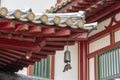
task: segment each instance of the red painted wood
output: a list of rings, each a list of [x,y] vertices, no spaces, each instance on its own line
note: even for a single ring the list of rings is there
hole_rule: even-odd
[[[56,31],[56,33],[52,36],[66,36],[70,35],[70,30],[59,30],[61,31]]]
[[[0,42],[0,48],[6,48],[18,50],[33,50],[35,52],[39,52],[40,48],[37,44],[33,43],[31,43],[20,41],[9,39],[11,40],[6,39],[2,39],[1,37]]]
[[[25,53],[24,52],[16,51],[18,50],[6,49],[1,49],[3,50],[10,53],[18,55],[25,56]]]
[[[50,80],[54,80],[55,75],[54,77],[55,71],[55,55],[51,55],[51,60],[50,58],[51,62],[50,73]]]
[[[37,54],[44,55],[49,55],[47,54],[51,55],[54,55],[55,53],[55,51],[50,51],[42,50]]]
[[[87,47],[86,49],[86,42],[85,41],[81,41],[80,44],[80,64],[81,64],[80,69],[80,73],[79,77],[80,75],[80,80],[87,80],[87,74],[86,76],[87,72],[87,62],[86,53],[87,55],[86,51]]]
[[[32,70],[32,65],[29,65],[27,69],[27,74],[28,76],[32,76],[32,72],[33,68]]]
[[[92,18],[88,17],[90,18],[87,18],[87,22],[93,22],[107,15],[116,10],[120,8],[120,3],[118,1],[115,5],[114,3],[114,6],[111,6],[104,10],[103,10],[96,15],[92,16]],[[108,10],[109,10],[109,11],[108,12]],[[103,13],[104,13],[104,14],[103,15]]]
[[[22,31],[29,30],[29,25],[27,24],[20,24],[15,26],[15,31]]]
[[[73,41],[69,41],[68,43],[64,41],[62,41],[50,42],[48,41],[46,45],[53,46],[54,45],[55,46],[59,46],[70,45],[74,45],[76,43]]]
[[[95,40],[96,39],[97,39],[105,35],[105,34],[109,34],[111,31],[114,31],[120,28],[120,26],[119,28],[120,22],[117,23],[117,24],[111,27],[106,28],[105,30],[98,33],[93,36],[89,37],[87,41],[88,41],[88,43]]]
[[[16,61],[16,59],[6,55],[0,54],[0,57],[13,61]]]
[[[12,62],[8,60],[1,57],[0,60],[1,61],[2,61],[8,64],[12,63]]]
[[[42,50],[49,51],[53,51],[60,50],[64,50],[64,46],[58,46],[60,47],[54,46],[55,47],[50,46],[46,46],[42,48]]]
[[[0,29],[12,29],[10,28],[14,29],[15,27],[15,23],[13,22],[3,22],[1,23],[0,24]]]
[[[10,53],[0,50],[0,53],[4,55],[10,56],[17,59],[21,59],[21,56]]]
[[[32,33],[41,32],[42,28],[39,26],[30,26],[28,31],[26,32]]]

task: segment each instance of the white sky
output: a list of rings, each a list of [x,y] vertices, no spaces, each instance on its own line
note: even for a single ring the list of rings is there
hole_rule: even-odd
[[[57,1],[58,0],[1,0],[1,6],[6,7],[9,9],[23,9],[27,7],[28,7],[32,8],[33,12],[45,12],[46,9],[50,9],[51,6],[54,6]]]

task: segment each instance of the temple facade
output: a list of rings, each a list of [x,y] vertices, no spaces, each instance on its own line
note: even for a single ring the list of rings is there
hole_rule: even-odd
[[[26,74],[29,76],[33,76],[42,78],[46,80],[119,80],[120,76],[120,19],[120,0],[57,0],[54,4],[50,5],[51,7],[47,9],[44,13],[40,13],[38,10],[37,14],[32,7],[26,10],[23,10],[23,7],[21,8],[10,10],[7,2],[3,2],[7,4],[2,4],[1,0],[1,5],[7,5],[1,8],[0,13],[1,14],[0,21],[2,26],[0,28],[0,53],[1,51],[0,60],[0,71],[6,71],[15,72],[24,67],[27,67]],[[66,50],[69,55],[65,56]],[[39,8],[34,8],[37,9]]]

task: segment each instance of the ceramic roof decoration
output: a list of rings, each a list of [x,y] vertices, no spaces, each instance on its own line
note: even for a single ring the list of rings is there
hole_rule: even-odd
[[[85,13],[86,12],[82,11],[71,13],[33,13],[31,9],[30,11],[30,9],[26,11],[27,10],[8,10],[7,8],[3,7],[1,8],[0,9],[0,13],[1,17],[9,19],[16,19],[24,22],[29,21],[36,24],[40,24],[51,25],[56,25],[60,27],[68,27],[72,28],[85,29],[96,29],[97,23],[91,23],[93,24],[89,23],[91,24],[86,24],[85,17]]]

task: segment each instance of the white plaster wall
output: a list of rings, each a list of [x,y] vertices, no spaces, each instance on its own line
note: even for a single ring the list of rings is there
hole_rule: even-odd
[[[116,42],[120,41],[120,30],[117,30],[114,35],[115,35],[115,42]]]
[[[71,46],[69,46],[69,49],[71,53],[71,63],[72,69],[65,72],[63,72],[64,66],[65,65],[64,62],[64,52],[66,50],[66,46],[64,50],[64,51],[57,51],[55,57],[55,80],[78,80],[78,44],[76,43],[75,45]]]
[[[33,12],[45,12],[46,9],[50,9],[51,6],[54,6],[57,1],[58,0],[1,0],[1,6],[7,7],[9,9],[23,9],[27,7],[28,7],[32,8]]]
[[[114,35],[115,35],[115,42],[116,42],[120,41],[120,29],[116,31]],[[120,21],[120,13],[118,13],[115,18],[116,18],[117,21]],[[119,24],[119,26],[120,26],[120,25]]]
[[[108,26],[111,20],[111,18],[106,19],[105,21],[103,21],[97,25],[97,30],[93,30],[88,36],[89,37],[94,35],[104,30],[105,30],[105,26]]]
[[[105,36],[93,42],[89,43],[89,53],[91,53],[104,47],[110,45],[110,35],[106,35],[108,36]]]
[[[95,62],[94,64],[94,58],[90,58],[89,61],[89,80],[95,80],[95,73],[94,66]]]

